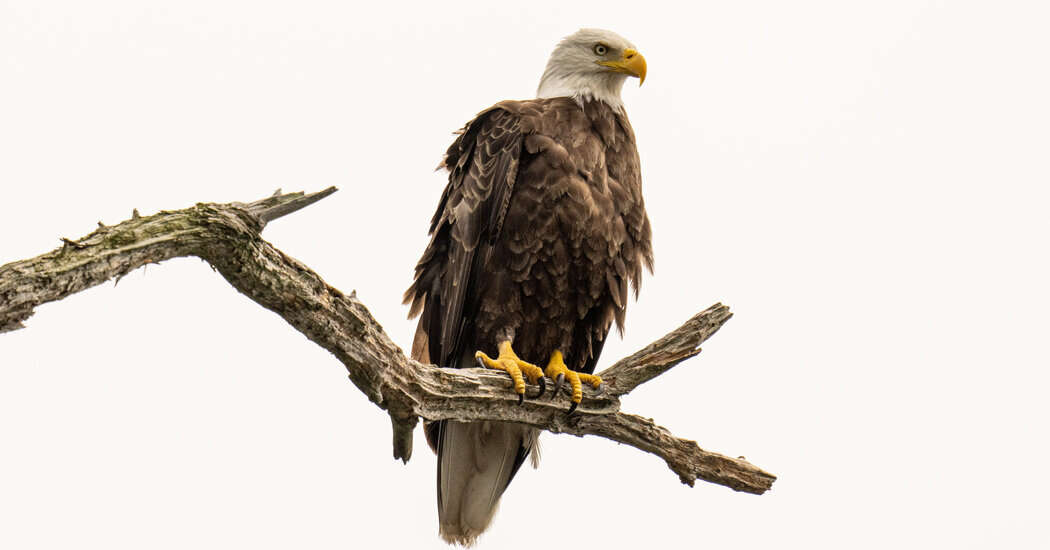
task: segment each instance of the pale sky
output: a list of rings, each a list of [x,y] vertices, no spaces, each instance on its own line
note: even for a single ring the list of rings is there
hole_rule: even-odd
[[[342,189],[327,200],[267,227],[264,237],[344,291],[355,290],[395,341],[407,349],[414,326],[401,303],[445,177],[433,171],[457,127],[498,100],[531,97],[554,43],[582,26],[612,29],[633,41],[649,61],[646,85],[627,84],[623,96],[638,138],[657,267],[628,309],[626,336],[608,342],[599,369],[636,350],[716,301],[730,305],[736,315],[695,358],[626,396],[623,409],[649,417],[707,449],[747,459],[780,477],[771,492],[759,497],[701,482],[689,489],[656,457],[605,440],[545,434],[542,465],[518,474],[480,548],[1050,548],[1047,505],[1050,419],[1048,200],[1050,135],[1049,8],[1045,2],[933,1],[543,2],[407,3],[98,0],[94,1],[0,0],[0,264],[41,254],[104,223],[201,202],[249,201],[284,190]],[[348,381],[343,366],[276,316],[239,294],[199,259],[168,261],[38,309],[25,330],[0,335],[0,548],[444,548],[437,536],[434,459],[418,431],[414,459],[406,466],[391,459],[389,419]]]

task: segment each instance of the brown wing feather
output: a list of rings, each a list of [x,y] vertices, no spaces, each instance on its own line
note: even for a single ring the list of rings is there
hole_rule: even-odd
[[[410,317],[423,312],[421,322],[429,336],[429,357],[441,366],[449,366],[460,355],[465,344],[464,336],[471,332],[476,303],[471,299],[479,293],[481,266],[499,235],[517,176],[522,142],[518,117],[502,109],[493,108],[483,112],[466,126],[448,150],[444,164],[450,171],[449,180],[431,224],[432,239],[416,268],[415,281],[405,294],[405,303],[411,303]]]

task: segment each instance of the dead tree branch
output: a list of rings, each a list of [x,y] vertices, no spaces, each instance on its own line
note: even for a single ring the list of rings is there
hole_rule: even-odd
[[[528,399],[519,407],[508,377],[498,372],[479,369],[445,369],[408,359],[354,295],[346,295],[324,282],[317,274],[259,237],[267,223],[319,201],[337,190],[330,188],[317,193],[280,194],[247,204],[199,204],[190,208],[141,217],[134,211],[132,218],[114,226],[102,226],[80,240],[62,239],[63,246],[41,256],[0,266],[0,333],[21,328],[36,307],[121,276],[139,267],[181,256],[198,256],[210,264],[240,292],[278,315],[345,364],[351,380],[368,398],[390,414],[394,433],[394,457],[407,461],[411,456],[413,430],[419,419],[492,420],[517,422],[554,432],[605,437],[662,457],[686,485],[700,479],[758,495],[769,489],[776,477],[744,461],[701,449],[694,441],[679,438],[647,419],[621,412],[619,397],[701,351],[698,346],[731,317],[728,307],[717,303],[666,336],[599,374],[608,382],[602,394],[586,389],[577,413],[567,416],[569,399]]]

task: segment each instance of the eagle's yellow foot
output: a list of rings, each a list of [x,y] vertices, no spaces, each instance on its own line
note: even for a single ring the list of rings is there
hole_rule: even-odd
[[[528,379],[531,384],[539,383],[540,391],[537,397],[543,396],[546,384],[543,375],[543,370],[537,366],[522,360],[517,356],[513,349],[510,341],[505,341],[499,344],[499,356],[494,360],[481,351],[477,351],[475,356],[481,366],[504,371],[508,373],[513,380],[515,392],[519,395],[519,404],[523,403],[525,391],[525,383],[524,379]]]
[[[598,389],[602,383],[602,379],[598,376],[574,371],[569,369],[564,362],[562,353],[556,349],[552,354],[549,362],[545,370],[546,375],[555,381],[554,395],[557,395],[564,380],[568,379],[572,392],[572,402],[568,414],[574,412],[578,405],[582,400],[582,383],[587,383]]]

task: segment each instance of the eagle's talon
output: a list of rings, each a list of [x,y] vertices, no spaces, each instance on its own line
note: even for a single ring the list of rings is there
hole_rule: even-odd
[[[481,367],[505,371],[512,380],[515,393],[519,394],[519,405],[523,403],[526,386],[525,379],[532,383],[542,382],[543,370],[536,366],[520,359],[513,350],[509,340],[500,343],[498,357],[493,359],[481,351],[477,351],[475,355]]]
[[[559,393],[565,379],[565,374],[558,374],[555,380],[555,389],[554,387],[552,398],[556,397]]]
[[[546,387],[545,377],[541,376],[538,381],[540,386],[538,394],[536,395],[536,399],[538,399],[544,395]]]
[[[558,394],[564,381],[568,380],[572,394],[570,407],[568,414],[574,412],[582,400],[582,383],[588,383],[598,390],[603,382],[599,376],[574,371],[568,368],[560,351],[556,350],[552,354],[549,362],[545,370],[545,374],[555,380],[554,396]]]

